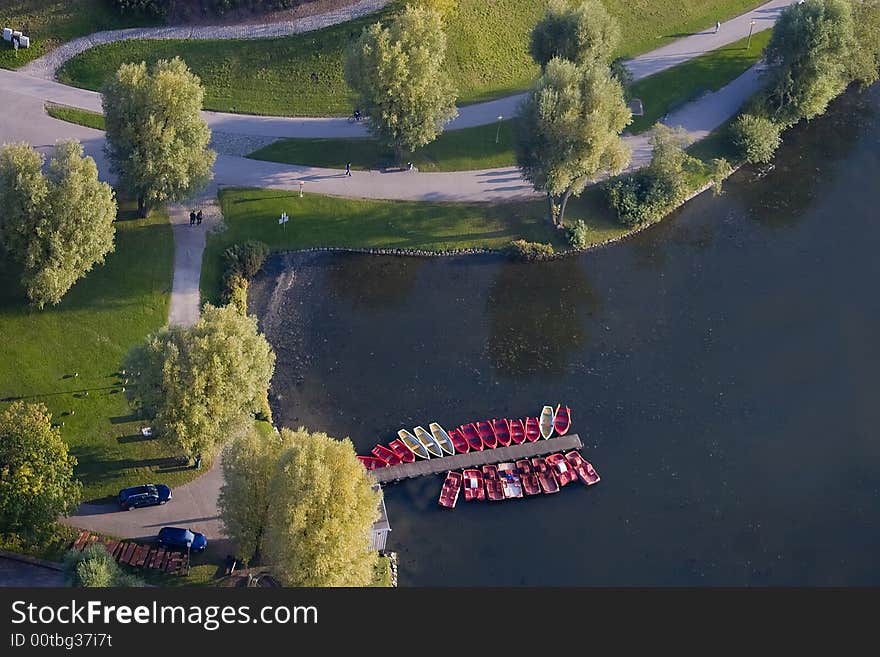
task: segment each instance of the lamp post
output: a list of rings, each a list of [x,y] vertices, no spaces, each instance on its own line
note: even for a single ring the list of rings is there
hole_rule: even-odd
[[[503,115],[499,115],[497,118],[498,122],[496,133],[495,145],[499,143],[500,131],[501,123],[503,119]]]
[[[747,51],[750,47],[750,46],[754,25],[755,27],[756,21],[751,19],[750,24],[750,28],[748,38],[747,47]]]

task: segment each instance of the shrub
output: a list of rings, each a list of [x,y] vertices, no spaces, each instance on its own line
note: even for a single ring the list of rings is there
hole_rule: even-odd
[[[128,587],[143,586],[143,582],[134,576],[124,572],[102,544],[93,544],[81,551],[71,550],[64,556],[63,569],[71,586],[84,588],[121,586]]]
[[[113,0],[114,5],[122,14],[131,13],[162,17],[166,17],[171,6],[172,0]]]
[[[552,244],[530,242],[520,239],[511,242],[506,249],[506,252],[511,258],[529,262],[547,259],[555,253]]]
[[[736,119],[731,129],[733,142],[744,159],[750,163],[762,164],[770,161],[781,142],[781,134],[783,127],[779,124],[765,117],[749,114],[743,114]]]
[[[589,230],[586,224],[583,220],[577,220],[574,224],[568,227],[568,237],[570,245],[576,249],[583,249],[587,247],[589,243]]]
[[[630,176],[618,179],[608,184],[606,188],[609,204],[617,212],[618,220],[625,226],[631,227],[658,221],[672,208],[676,200],[676,188],[647,172],[643,171]]]
[[[223,254],[225,275],[229,276],[236,273],[249,280],[253,278],[261,269],[269,253],[269,248],[264,242],[252,241],[234,245],[226,249]]]
[[[233,304],[241,315],[247,315],[247,299],[249,284],[248,279],[244,278],[241,274],[233,273],[224,280],[224,304]]]

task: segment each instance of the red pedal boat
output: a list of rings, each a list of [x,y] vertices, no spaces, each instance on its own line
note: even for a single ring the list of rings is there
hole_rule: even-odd
[[[465,501],[481,500],[485,500],[486,496],[481,472],[477,469],[465,469],[463,472],[463,480],[462,485],[464,493],[464,497]]]
[[[481,451],[484,449],[484,445],[475,425],[472,423],[463,425],[459,429],[459,430],[466,440],[471,450],[477,451]]]
[[[525,421],[525,437],[530,442],[536,442],[540,437],[540,430],[539,419],[532,417],[528,417]]]
[[[388,463],[382,459],[374,456],[366,456],[358,455],[357,457],[367,470],[373,470],[389,466]]]
[[[389,449],[383,445],[378,444],[370,451],[377,457],[385,461],[390,466],[395,466],[401,464],[401,459]]]
[[[389,448],[403,463],[410,463],[415,461],[416,459],[415,453],[400,439],[395,439],[388,444]]]
[[[572,451],[565,454],[565,457],[574,469],[578,476],[585,485],[590,486],[599,482],[600,478],[590,462],[586,461],[578,451]]]
[[[509,420],[510,435],[512,443],[517,445],[522,444],[525,440],[525,427],[523,421],[519,419]]]
[[[456,453],[466,453],[470,451],[470,447],[469,444],[459,429],[452,429],[447,432],[453,444]]]
[[[534,472],[531,465],[527,459],[516,460],[516,466],[519,473],[523,489],[527,496],[537,495],[541,493],[542,489],[538,477]]]
[[[498,444],[502,446],[509,446],[511,443],[511,437],[509,421],[505,419],[492,419],[492,427],[497,439]]]
[[[505,497],[502,484],[499,478],[497,466],[492,464],[482,465],[483,480],[488,500],[495,501],[503,500]]]
[[[448,471],[438,501],[439,505],[446,508],[455,508],[458,498],[462,481],[462,474],[454,471]]]
[[[478,434],[486,448],[492,449],[498,447],[498,441],[494,430],[490,422],[486,421],[477,421],[476,426]]]
[[[562,407],[561,404],[557,406],[554,416],[554,429],[557,435],[563,435],[567,433],[571,425],[571,411],[569,407]]]
[[[549,494],[558,492],[560,488],[556,477],[551,469],[548,465],[543,457],[534,457],[530,460],[537,476],[544,494]]]
[[[555,453],[546,457],[546,462],[548,466],[556,476],[562,488],[577,479],[577,475],[573,468],[561,453]]]

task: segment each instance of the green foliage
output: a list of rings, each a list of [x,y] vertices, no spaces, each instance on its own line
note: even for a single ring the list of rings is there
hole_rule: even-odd
[[[112,4],[120,13],[125,14],[130,13],[151,16],[162,17],[166,17],[173,3],[173,0],[112,0]]]
[[[570,196],[578,196],[589,182],[605,172],[616,174],[623,170],[629,161],[629,150],[619,135],[632,119],[624,98],[620,83],[612,77],[607,66],[580,67],[569,61],[556,58],[548,63],[543,73],[521,106],[515,141],[517,162],[523,175],[536,190],[546,193],[550,206],[550,219],[554,225],[563,226],[565,209]]]
[[[790,126],[803,118],[809,119],[824,113],[830,101],[843,92],[851,80],[850,57],[857,47],[852,12],[852,0],[807,0],[801,4],[793,4],[785,9],[774,27],[773,36],[765,52],[768,69],[767,101],[774,120]]]
[[[28,404],[18,401],[12,403],[0,416],[0,527],[3,533],[18,534],[24,537],[38,538],[50,533],[59,515],[66,515],[74,511],[79,503],[82,486],[72,477],[76,459],[70,455],[58,428],[53,427],[48,411],[43,404]]]
[[[72,107],[51,103],[46,103],[45,108],[48,115],[53,118],[71,123],[98,130],[105,130],[105,125],[104,116],[99,113]]]
[[[716,196],[722,194],[723,181],[733,173],[733,166],[724,158],[713,158],[709,164],[709,177],[712,184],[713,192]]]
[[[854,33],[856,44],[854,51],[849,59],[849,77],[865,86],[872,84],[878,80],[878,71],[880,71],[880,0],[852,0],[853,4]]]
[[[144,217],[147,209],[166,200],[177,201],[187,198],[201,189],[211,178],[216,154],[208,148],[210,130],[200,115],[204,94],[200,81],[179,57],[172,60],[161,60],[148,70],[146,63],[123,64],[109,84],[104,88],[102,100],[106,126],[107,153],[112,169],[119,177],[119,185],[138,199],[139,210]]]
[[[215,307],[206,305],[198,322],[190,328],[177,326],[164,329],[149,336],[144,344],[134,348],[128,356],[126,369],[140,373],[138,383],[126,390],[136,405],[154,418],[154,426],[160,435],[189,454],[201,453],[210,455],[255,414],[265,410],[268,385],[274,370],[275,356],[263,335],[258,332],[256,318],[244,316],[231,306]]]
[[[270,502],[269,485],[278,463],[279,456],[284,445],[283,435],[279,436],[273,429],[260,430],[260,425],[254,425],[238,435],[225,447],[223,455],[224,481],[218,500],[218,506],[225,532],[238,546],[238,556],[247,563],[254,559],[260,547]]]
[[[591,244],[589,229],[585,222],[581,219],[576,221],[575,223],[567,228],[569,242],[572,247],[576,249],[584,249]]]
[[[544,67],[554,58],[561,58],[581,65],[606,64],[610,61],[621,37],[619,24],[598,0],[583,0],[577,5],[572,7],[566,0],[551,0],[545,14],[532,30],[529,47],[529,52],[537,64]]]
[[[734,144],[745,161],[752,163],[765,163],[769,162],[780,145],[783,126],[766,117],[749,114],[741,114],[733,123],[731,127],[731,136]]]
[[[68,582],[72,586],[78,588],[137,587],[145,586],[143,581],[128,573],[124,572],[102,544],[93,543],[81,551],[71,549],[65,556],[63,562],[63,569]]]
[[[505,251],[510,258],[523,261],[529,262],[545,260],[554,255],[554,249],[552,244],[532,242],[520,239],[512,241],[506,246]]]
[[[241,244],[234,245],[226,249],[223,256],[227,275],[238,274],[248,280],[253,278],[260,270],[269,254],[269,247],[263,242],[256,240],[250,240]]]
[[[373,489],[374,481],[357,459],[351,442],[335,440],[325,434],[283,429],[282,434],[286,446],[278,459],[269,487],[269,503],[263,542],[263,555],[281,582],[288,586],[366,586],[371,584],[377,555],[369,549],[371,527],[377,518],[381,492]]]
[[[223,287],[223,303],[234,307],[241,315],[247,315],[247,298],[249,286],[249,280],[239,273],[228,273],[224,276]]]
[[[445,124],[456,116],[456,94],[444,66],[446,51],[446,39],[440,15],[430,10],[409,7],[386,28],[379,23],[366,27],[360,37],[349,49],[345,62],[345,78],[356,94],[361,108],[369,118],[368,127],[372,135],[381,143],[394,150],[399,160],[404,150],[413,151],[435,140]]]

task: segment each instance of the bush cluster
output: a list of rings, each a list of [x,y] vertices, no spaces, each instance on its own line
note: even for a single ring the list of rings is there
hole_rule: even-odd
[[[555,254],[552,244],[544,243],[530,242],[521,239],[510,242],[505,251],[511,258],[529,262],[537,261],[547,259]]]
[[[191,0],[181,9],[187,13],[193,10],[199,10],[203,13],[221,16],[231,10],[240,9],[245,9],[257,12],[287,9],[301,4],[303,0]],[[167,17],[176,4],[182,4],[173,0],[111,0],[120,12],[125,13],[129,12],[162,17]]]
[[[587,247],[589,243],[589,230],[586,224],[583,220],[577,220],[574,224],[568,227],[568,237],[570,245],[576,249],[583,249]]]
[[[123,14],[129,13],[146,15],[151,16],[166,17],[171,7],[172,0],[113,0],[114,6]]]
[[[765,164],[769,162],[780,145],[783,126],[766,117],[749,114],[743,114],[736,119],[731,128],[731,134],[733,142],[742,158],[749,163]]]
[[[223,254],[224,271],[223,276],[223,300],[225,304],[233,304],[241,314],[247,314],[247,295],[249,282],[261,269],[269,253],[269,248],[265,243],[258,241],[249,241],[242,244],[236,244],[226,249]]]

